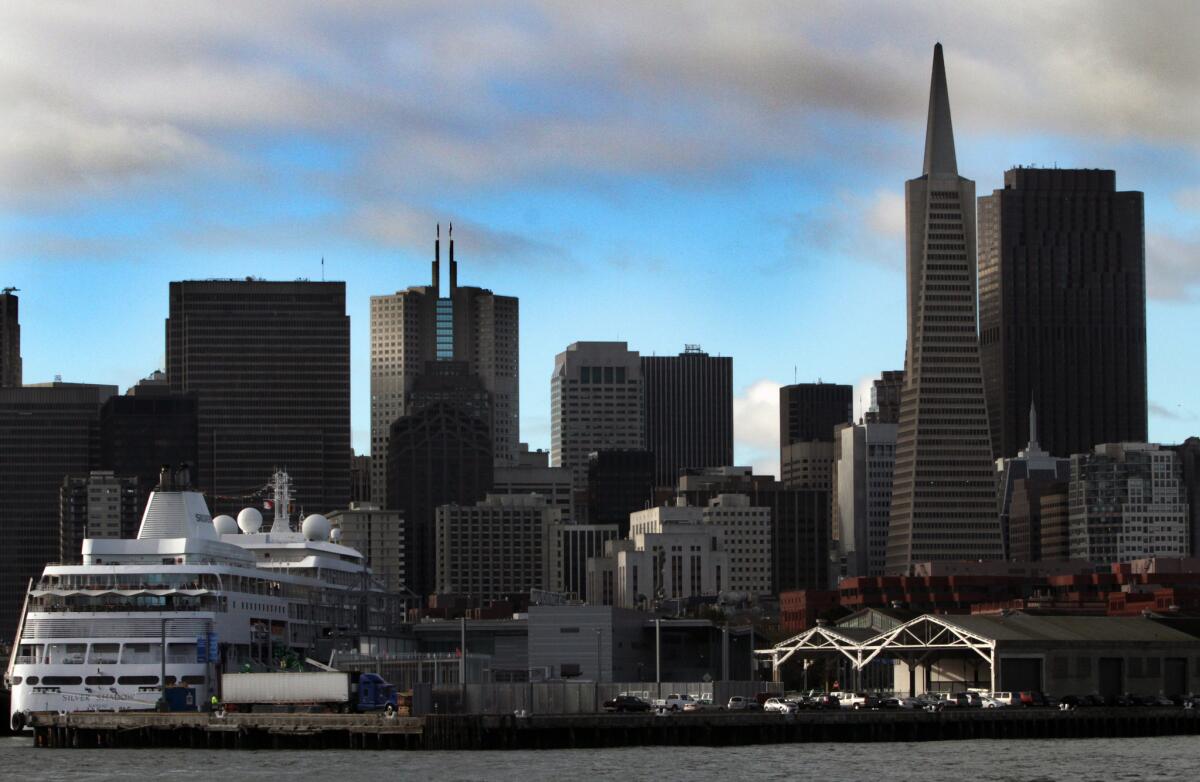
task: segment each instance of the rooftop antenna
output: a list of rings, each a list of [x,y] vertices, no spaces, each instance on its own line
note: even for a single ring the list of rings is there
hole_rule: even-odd
[[[448,230],[449,244],[450,276],[449,281],[451,296],[452,298],[457,287],[457,264],[454,257],[453,225],[450,221]]]
[[[323,255],[321,258],[321,279],[323,283],[325,280],[325,260]]]
[[[434,291],[434,295],[437,296],[439,292],[440,278],[440,222],[436,224],[435,245],[435,256],[432,266],[432,284]]]

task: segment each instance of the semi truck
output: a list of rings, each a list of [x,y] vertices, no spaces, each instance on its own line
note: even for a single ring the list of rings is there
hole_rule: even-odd
[[[330,711],[349,712],[383,711],[390,707],[394,712],[399,706],[396,688],[375,673],[341,672],[321,672],[224,673],[221,680],[221,699],[226,708],[237,711],[266,711],[295,710],[298,706]]]

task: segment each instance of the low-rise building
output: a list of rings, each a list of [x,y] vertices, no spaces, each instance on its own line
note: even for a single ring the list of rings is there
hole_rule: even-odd
[[[547,580],[546,589],[573,597],[586,602],[588,598],[587,581],[587,563],[589,559],[605,556],[605,545],[608,541],[618,539],[619,534],[617,524],[583,524],[561,523],[549,526],[544,550],[546,559],[544,570]]]

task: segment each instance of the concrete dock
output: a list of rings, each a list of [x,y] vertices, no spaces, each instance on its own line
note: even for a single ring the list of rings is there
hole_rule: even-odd
[[[903,711],[803,712],[793,716],[756,713],[709,712],[663,716],[623,714],[517,716],[507,715],[435,715],[389,718],[379,714],[228,714],[223,717],[201,713],[34,713],[30,721],[36,745],[46,747],[177,747],[248,749],[293,748],[466,750],[471,749],[540,749],[653,745],[690,745],[723,746],[794,742],[856,742],[1157,736],[1200,734],[1200,711],[1175,708],[1096,708],[1067,711],[1052,709],[969,710],[934,713]]]

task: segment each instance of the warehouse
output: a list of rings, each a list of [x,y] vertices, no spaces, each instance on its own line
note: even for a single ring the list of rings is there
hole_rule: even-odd
[[[755,653],[770,660],[776,680],[788,660],[844,658],[854,670],[861,671],[880,660],[892,660],[893,690],[898,694],[918,694],[929,691],[956,691],[971,688],[1014,691],[1037,690],[1057,695],[1082,694],[1116,695],[1121,693],[1178,695],[1194,691],[1200,683],[1200,639],[1181,625],[1145,617],[1053,616],[1013,613],[1006,615],[922,615],[863,639],[861,630],[839,630],[838,625],[819,626]]]

